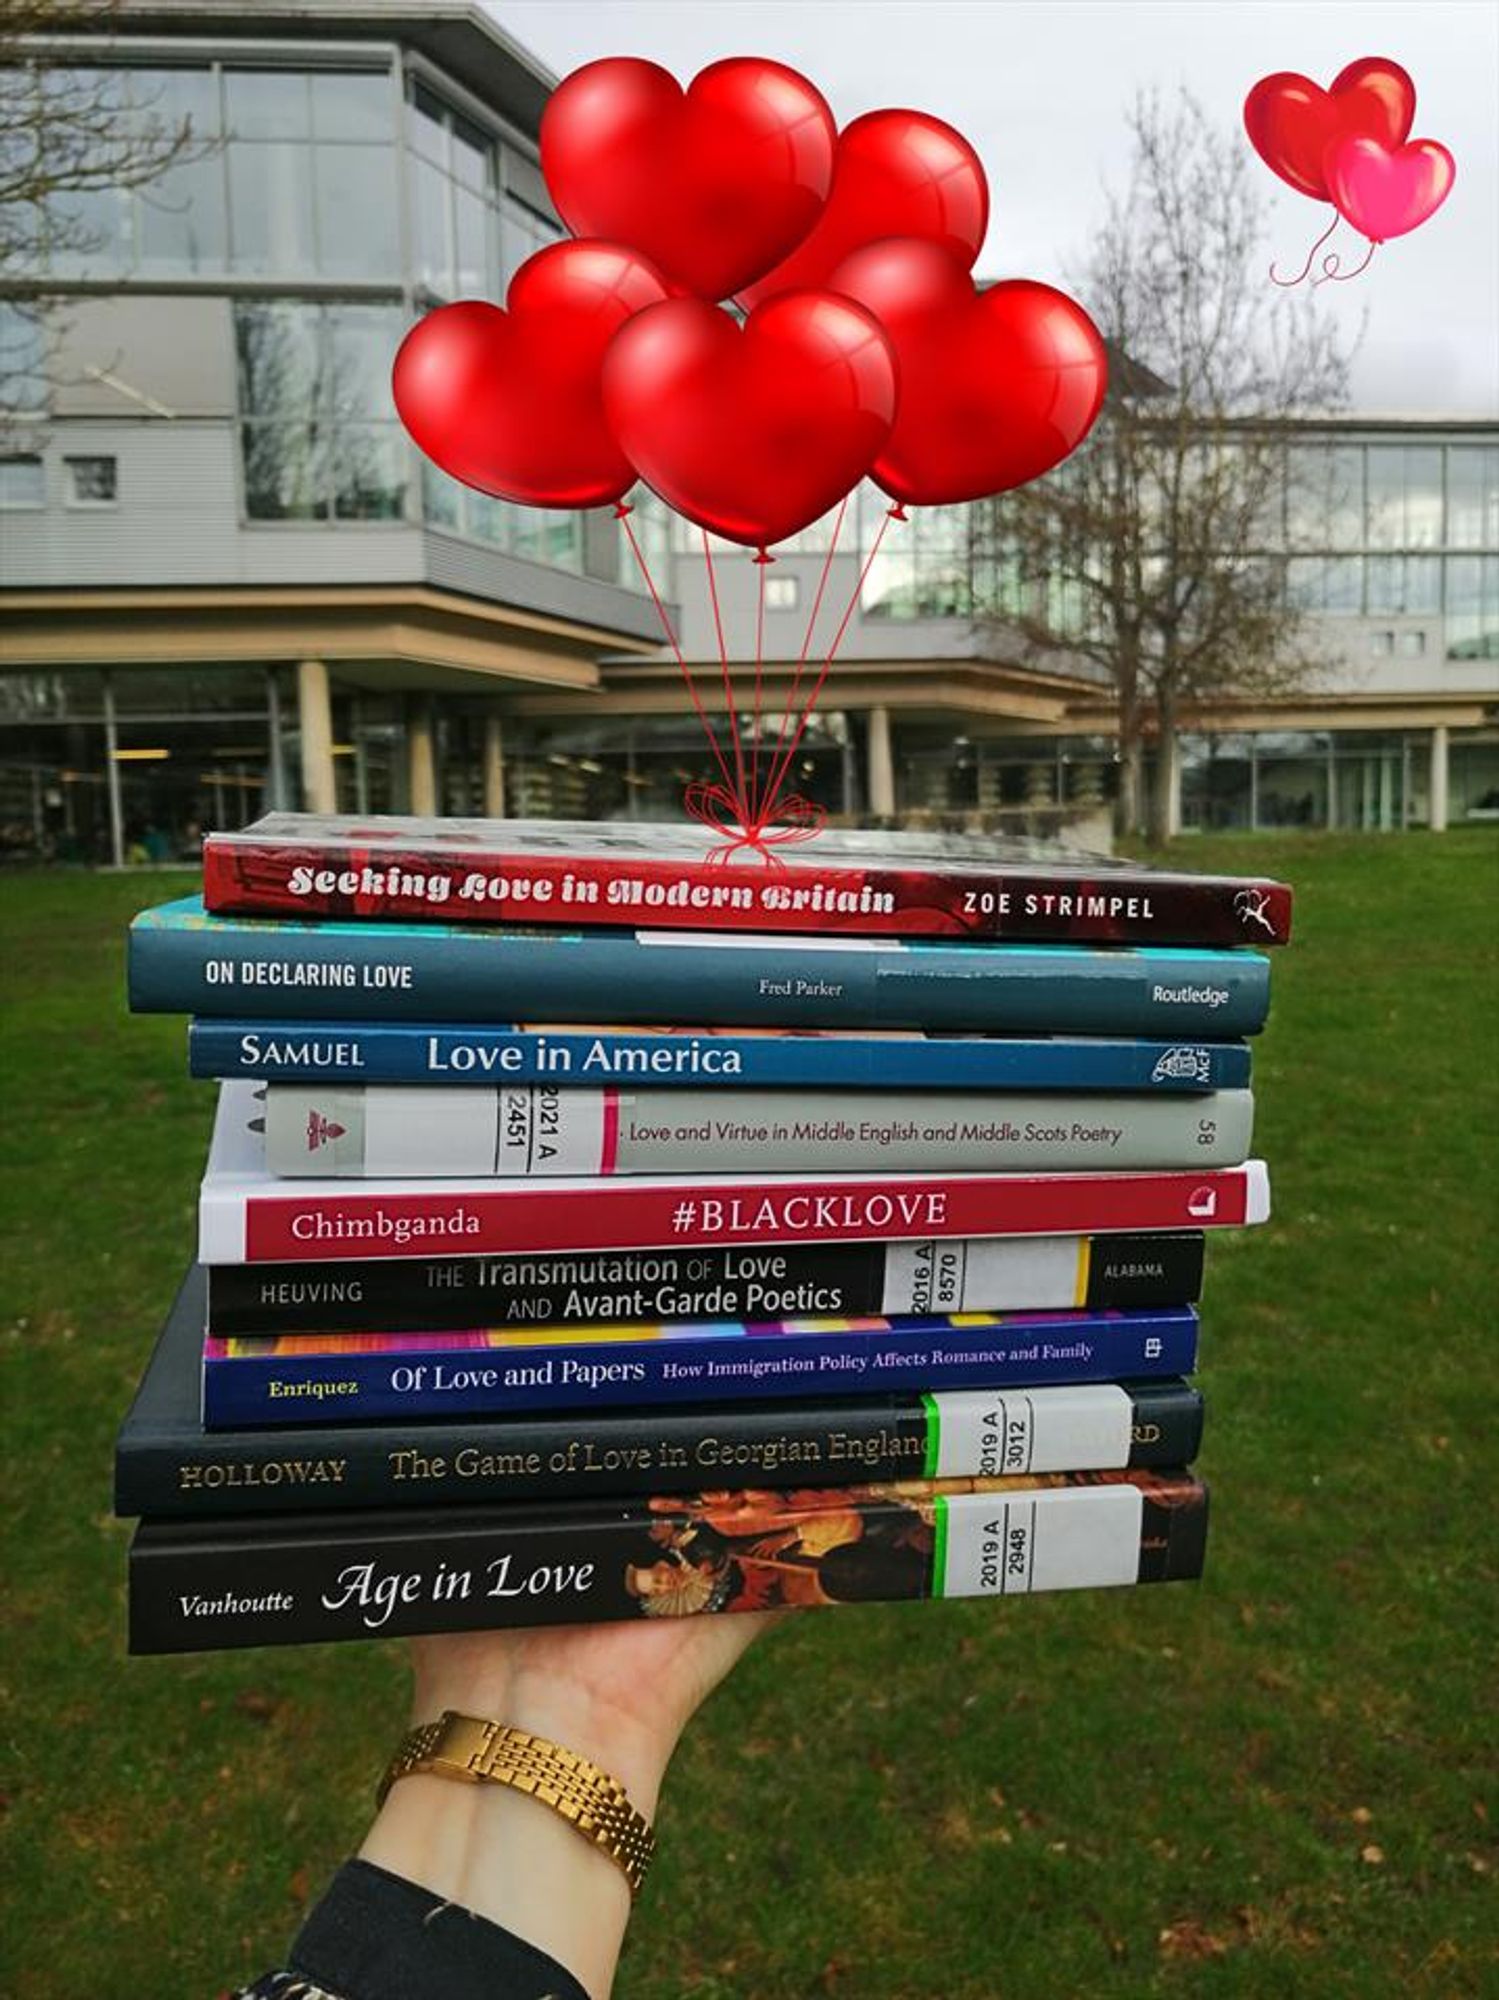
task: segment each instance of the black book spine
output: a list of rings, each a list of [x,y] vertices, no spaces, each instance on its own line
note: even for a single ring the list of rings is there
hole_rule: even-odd
[[[129,1578],[131,1652],[156,1653],[711,1613],[961,1596],[992,1596],[1185,1579],[1200,1574],[1205,1546],[1207,1491],[1186,1473],[1103,1473],[865,1485],[781,1495],[749,1491],[539,1509],[305,1516],[234,1532],[231,1524],[142,1524],[131,1547]]]
[[[123,1516],[194,1518],[331,1509],[452,1506],[695,1491],[716,1484],[788,1489],[884,1480],[1026,1471],[1066,1459],[1068,1469],[1183,1466],[1196,1458],[1203,1430],[1201,1393],[1178,1379],[1126,1384],[1113,1393],[1129,1398],[1112,1438],[1099,1435],[1098,1408],[1109,1392],[1095,1387],[853,1398],[637,1411],[626,1409],[481,1421],[205,1433],[133,1418],[120,1436],[116,1458],[116,1512]]]
[[[321,1264],[212,1266],[208,1286],[208,1332],[221,1337],[308,1332],[427,1332],[489,1326],[773,1319],[968,1310],[1140,1309],[1191,1303],[1200,1295],[1204,1237],[1198,1232],[1105,1234],[1083,1240],[1064,1256],[1049,1258],[1020,1242],[999,1251],[958,1241],[898,1244],[864,1243],[524,1257],[402,1258]],[[988,1296],[1005,1288],[1017,1296]]]

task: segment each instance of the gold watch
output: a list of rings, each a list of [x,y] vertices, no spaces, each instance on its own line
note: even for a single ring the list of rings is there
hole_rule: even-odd
[[[512,1787],[549,1805],[616,1862],[637,1896],[655,1853],[656,1841],[650,1825],[615,1779],[587,1758],[524,1730],[448,1710],[437,1720],[411,1730],[400,1745],[380,1784],[376,1804],[382,1804],[393,1783],[413,1773],[430,1773],[467,1782],[492,1782]]]

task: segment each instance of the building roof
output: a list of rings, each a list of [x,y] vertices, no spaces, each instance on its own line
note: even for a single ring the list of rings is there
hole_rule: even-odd
[[[327,41],[335,39],[374,39],[397,42],[421,53],[524,132],[535,135],[545,103],[558,78],[504,30],[476,0],[303,0],[298,4],[262,0],[248,8],[239,0],[154,0],[154,5],[125,0],[100,23],[111,38],[142,37]]]

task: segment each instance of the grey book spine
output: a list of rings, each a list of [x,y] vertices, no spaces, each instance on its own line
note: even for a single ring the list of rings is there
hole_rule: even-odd
[[[727,1100],[717,1089],[578,1090],[539,1083],[489,1087],[269,1085],[265,1094],[266,1164],[284,1177],[499,1178],[680,1173],[1042,1172],[1093,1169],[1148,1170],[1238,1165],[1249,1155],[1254,1098],[1247,1088],[1174,1099],[1140,1094],[890,1092],[874,1090],[744,1090]]]

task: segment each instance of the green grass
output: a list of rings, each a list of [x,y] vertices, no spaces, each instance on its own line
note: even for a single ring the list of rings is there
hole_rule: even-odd
[[[1273,1224],[1212,1246],[1203,1350],[1216,1521],[1201,1587],[984,1606],[871,1609],[791,1622],[745,1664],[683,1745],[662,1818],[662,1859],[626,1954],[621,2000],[1068,2000],[1068,1996],[1454,1996],[1496,1991],[1493,1768],[1496,993],[1498,841],[1489,833],[1183,842],[1186,865],[1280,871],[1298,885],[1297,944],[1275,960],[1275,1010],[1257,1062],[1262,1144],[1276,1179]],[[376,1767],[404,1714],[400,1649],[378,1645],[132,1662],[123,1656],[125,1527],[109,1517],[111,1437],[189,1248],[211,1092],[186,1080],[181,1023],[124,1014],[121,945],[131,911],[184,888],[181,876],[3,880],[6,1285],[4,1446],[10,1633],[4,1675],[5,1821],[12,1911],[0,1947],[0,1989],[16,2000],[198,2000],[275,1959],[303,1907],[363,1829]]]

